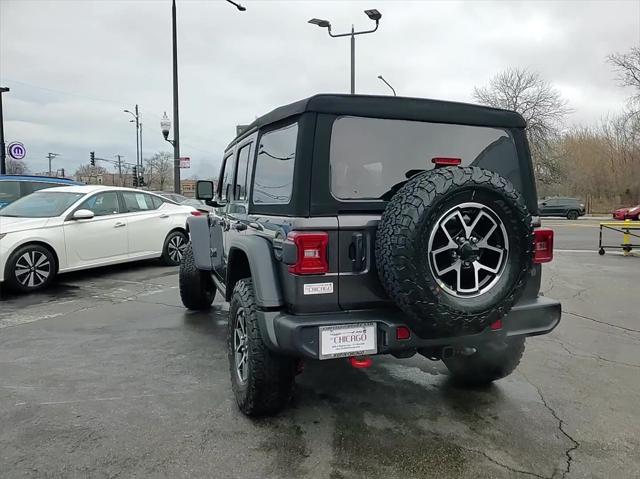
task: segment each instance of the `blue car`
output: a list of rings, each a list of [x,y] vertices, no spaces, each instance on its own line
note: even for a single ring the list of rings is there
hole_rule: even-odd
[[[19,175],[0,175],[0,209],[12,202],[31,193],[42,189],[60,186],[80,185],[83,184],[69,179],[41,176]]]

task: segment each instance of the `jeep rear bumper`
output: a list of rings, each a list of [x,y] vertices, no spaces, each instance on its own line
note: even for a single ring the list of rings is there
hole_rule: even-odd
[[[429,348],[472,346],[486,342],[513,336],[531,336],[549,333],[558,325],[561,315],[561,303],[543,296],[532,300],[520,301],[502,320],[502,328],[498,330],[487,329],[480,333],[462,336],[430,339],[421,339],[413,333],[409,339],[401,340],[396,339],[396,327],[405,326],[404,315],[401,311],[393,309],[364,310],[300,315],[294,315],[279,311],[258,311],[261,331],[270,348],[278,352],[306,358],[319,359],[319,327],[326,326],[346,325],[356,323],[377,323],[378,354],[398,354],[409,353],[418,349]]]

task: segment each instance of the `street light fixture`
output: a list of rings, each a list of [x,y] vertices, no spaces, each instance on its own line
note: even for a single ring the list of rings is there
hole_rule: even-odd
[[[162,133],[165,140],[173,145],[175,145],[174,141],[169,139],[168,136],[170,132],[171,128],[171,121],[168,117],[165,111],[164,114],[160,122],[161,130]]]
[[[174,146],[174,192],[180,194],[181,190],[180,181],[180,152],[179,129],[179,112],[178,89],[178,70],[177,47],[177,33],[176,10],[176,1],[172,0],[172,47],[173,69],[173,102],[174,130],[174,140],[169,142]],[[240,11],[246,11],[246,8],[240,4],[232,0],[225,0],[234,6]],[[166,136],[163,129],[163,134],[168,142],[168,129]]]
[[[379,79],[387,85],[392,91],[394,96],[397,96],[396,93],[395,89],[391,86],[391,84],[384,79],[382,75],[378,75],[378,79]]]
[[[330,37],[335,38],[349,36],[351,37],[351,94],[355,94],[355,36],[374,32],[378,29],[380,20],[382,16],[378,10],[373,9],[363,11],[371,20],[375,21],[375,28],[368,30],[355,32],[353,25],[350,32],[339,34],[333,34],[331,30],[331,23],[327,20],[313,18],[307,22],[316,25],[322,28],[327,28]]]

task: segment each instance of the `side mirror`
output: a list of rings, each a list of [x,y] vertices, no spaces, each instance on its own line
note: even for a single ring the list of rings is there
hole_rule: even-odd
[[[196,184],[196,198],[200,200],[212,200],[214,197],[214,185],[212,181],[203,180],[199,180]]]
[[[91,219],[95,216],[93,211],[86,209],[80,209],[76,211],[75,211],[73,215],[73,219],[76,220],[80,220]]]

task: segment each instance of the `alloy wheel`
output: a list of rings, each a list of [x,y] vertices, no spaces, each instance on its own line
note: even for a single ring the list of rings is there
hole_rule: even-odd
[[[183,256],[187,243],[182,235],[176,234],[170,238],[167,246],[169,258],[176,263],[180,262]]]
[[[482,204],[470,202],[458,205],[444,213],[437,222],[429,238],[429,267],[439,286],[453,296],[465,298],[476,297],[490,290],[499,281],[507,262],[509,250],[509,242],[505,227],[499,216],[492,209]]]
[[[234,353],[236,373],[238,378],[241,383],[246,383],[248,376],[248,357],[249,353],[248,346],[248,340],[246,324],[246,314],[244,308],[238,308],[236,315],[233,339],[234,345]]]
[[[46,254],[36,250],[30,250],[21,255],[16,262],[14,272],[16,279],[22,286],[29,288],[37,288],[46,282],[52,271],[52,266],[50,261]]]

